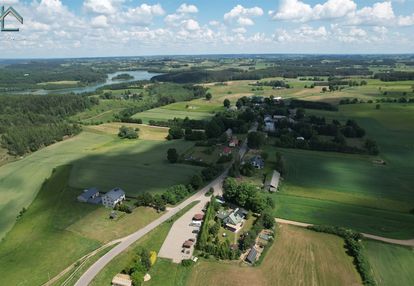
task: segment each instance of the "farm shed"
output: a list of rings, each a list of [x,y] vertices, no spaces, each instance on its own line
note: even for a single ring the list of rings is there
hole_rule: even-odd
[[[278,171],[274,170],[271,177],[268,178],[265,184],[265,189],[270,192],[275,192],[278,190],[280,179],[280,174]]]

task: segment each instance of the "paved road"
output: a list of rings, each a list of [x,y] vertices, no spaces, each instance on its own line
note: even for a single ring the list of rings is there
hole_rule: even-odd
[[[108,263],[132,244],[158,226],[169,219],[194,201],[198,200],[202,196],[212,187],[216,187],[221,184],[227,175],[228,169],[221,175],[208,185],[186,200],[177,206],[170,209],[167,213],[136,232],[126,237],[119,239],[120,243],[97,261],[84,273],[76,283],[75,286],[87,286],[94,278]],[[241,159],[247,151],[247,138],[242,145],[239,152]],[[249,131],[250,132],[257,130],[258,125],[256,122]]]
[[[90,267],[80,278],[76,283],[75,286],[87,286],[93,279],[108,263],[132,244],[138,240],[164,222],[168,220],[180,211],[193,202],[197,200],[202,196],[213,186],[215,186],[223,181],[227,173],[226,172],[223,174],[208,185],[186,200],[177,206],[171,209],[166,213],[146,226],[132,234],[121,239],[119,239],[120,243],[103,256]]]
[[[364,233],[360,233],[365,237],[374,240],[380,241],[392,244],[400,245],[405,246],[409,246],[414,247],[414,239],[406,240],[401,240],[388,238],[369,234]],[[277,223],[286,224],[302,227],[305,227],[312,226],[312,224],[294,221],[282,219],[280,218],[276,218]]]

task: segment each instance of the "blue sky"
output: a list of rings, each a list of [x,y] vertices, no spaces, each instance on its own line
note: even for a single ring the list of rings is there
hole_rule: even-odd
[[[414,53],[414,0],[408,0],[241,0],[160,1],[112,0],[77,0],[73,1],[59,0],[0,0],[1,5],[14,7],[24,18],[24,25],[19,24],[10,15],[6,19],[6,27],[19,27],[21,32],[15,33],[0,32],[0,58],[55,57],[124,56],[179,54],[257,53]]]

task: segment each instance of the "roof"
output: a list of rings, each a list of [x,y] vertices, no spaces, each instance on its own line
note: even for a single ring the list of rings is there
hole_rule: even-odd
[[[228,147],[224,147],[223,149],[223,153],[227,154],[232,152],[232,149]]]
[[[247,257],[246,256],[246,260],[250,262],[250,263],[254,263],[256,260],[257,254],[257,250],[253,247],[250,251]]]
[[[115,201],[122,197],[123,196],[125,196],[125,192],[121,189],[119,188],[115,188],[113,189],[104,195],[110,198],[111,200]]]
[[[222,220],[228,217],[229,215],[227,211],[219,211],[216,216],[218,217],[216,218],[222,219]]]
[[[261,157],[261,156],[258,155],[251,158],[251,163],[255,165],[262,166],[264,166],[264,161]]]
[[[241,215],[240,217],[239,210],[240,209],[237,209],[231,213],[226,219],[227,222],[225,223],[229,224],[236,225],[242,222],[243,219]]]
[[[85,190],[84,191],[81,195],[78,196],[84,198],[85,200],[89,200],[92,197],[98,193],[99,193],[99,190],[97,188],[93,187]]]
[[[277,189],[279,185],[280,177],[280,173],[278,171],[274,170],[271,178],[270,179],[266,184],[267,187],[269,187]]]
[[[202,214],[195,214],[193,218],[193,220],[202,220],[204,217],[204,215]]]
[[[112,279],[112,283],[113,285],[126,286],[132,286],[132,281],[129,275],[125,274],[118,274]]]

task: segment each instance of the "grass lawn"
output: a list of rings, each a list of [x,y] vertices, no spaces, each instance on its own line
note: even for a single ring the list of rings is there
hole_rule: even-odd
[[[150,251],[154,251],[158,252],[162,245],[174,221],[194,206],[198,202],[193,202],[188,206],[175,215],[175,216],[150,232],[132,245],[126,250],[110,262],[94,279],[89,286],[95,286],[110,285],[112,279],[116,274],[121,272],[133,259],[137,250],[142,248],[146,248]],[[154,280],[160,278],[154,274],[160,271],[159,267],[163,267],[162,259],[157,259],[156,264],[151,268],[150,272]],[[166,273],[161,272],[163,276]]]
[[[414,251],[412,248],[408,248],[367,240],[363,242],[366,250],[365,252],[372,267],[376,281],[377,281],[378,285],[391,286],[410,285],[414,285],[414,274],[413,270],[414,260]]]
[[[398,238],[414,238],[414,216],[408,212],[414,207],[414,180],[412,179],[414,154],[414,126],[409,122],[414,122],[414,106],[407,106],[396,104],[383,104],[382,110],[375,110],[375,105],[363,104],[349,106],[341,106],[340,112],[332,112],[308,111],[316,114],[325,116],[331,119],[336,118],[342,120],[353,118],[365,128],[370,138],[374,138],[378,142],[381,152],[378,157],[387,161],[387,166],[378,166],[373,163],[375,157],[367,156],[285,149],[278,149],[285,157],[288,173],[282,183],[282,191],[276,195],[276,208],[275,215],[289,219],[313,223],[337,225],[353,228],[359,231]],[[265,167],[271,169],[276,151],[276,147],[267,147],[270,163]]]
[[[186,285],[225,285],[229,286],[234,285],[241,286],[246,285],[345,285],[361,285],[361,280],[353,265],[352,260],[344,251],[342,239],[332,235],[314,232],[304,229],[284,225],[279,228],[277,239],[267,253],[261,265],[257,267],[251,267],[234,263],[222,263],[202,260],[194,266]],[[152,284],[157,286],[162,284]]]

